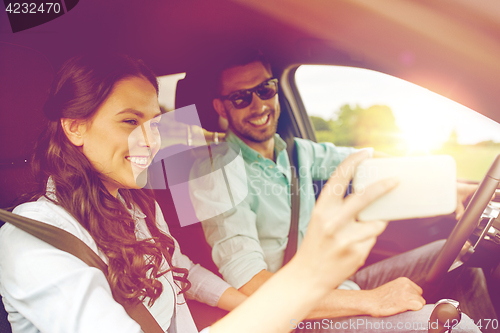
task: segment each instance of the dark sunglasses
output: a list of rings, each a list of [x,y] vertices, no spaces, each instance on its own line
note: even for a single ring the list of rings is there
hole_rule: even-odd
[[[253,92],[262,100],[267,100],[274,97],[278,91],[278,79],[273,78],[263,82],[255,87],[250,89],[236,91],[225,96],[218,97],[221,100],[229,100],[233,104],[234,108],[238,109],[242,109],[246,107],[251,104],[253,97]]]

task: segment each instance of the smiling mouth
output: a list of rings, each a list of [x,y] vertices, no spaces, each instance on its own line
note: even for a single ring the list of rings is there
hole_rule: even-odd
[[[133,165],[140,168],[147,168],[151,162],[151,161],[148,157],[140,156],[127,156],[126,159]]]
[[[257,126],[257,127],[265,125],[267,123],[268,123],[270,116],[270,114],[267,114],[263,116],[262,117],[250,120],[249,121],[252,125]]]

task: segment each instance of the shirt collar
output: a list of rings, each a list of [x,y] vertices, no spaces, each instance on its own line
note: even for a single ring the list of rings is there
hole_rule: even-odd
[[[46,196],[50,199],[57,202],[57,200],[55,190],[55,184],[53,180],[52,176],[49,176],[46,187]]]
[[[258,160],[262,156],[255,150],[251,148],[238,137],[230,130],[228,128],[225,139],[227,143],[236,144],[241,149],[242,155],[245,160],[254,161]],[[274,149],[276,160],[280,153],[285,150],[287,146],[285,141],[278,135],[280,134],[275,133],[274,138]]]
[[[137,222],[137,219],[145,219],[146,217],[146,215],[134,204],[132,204],[132,208],[129,208],[120,193],[118,191],[117,197],[118,201],[119,199],[131,215],[134,221]]]

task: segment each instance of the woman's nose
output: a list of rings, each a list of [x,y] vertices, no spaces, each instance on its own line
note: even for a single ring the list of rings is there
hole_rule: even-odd
[[[141,124],[141,132],[142,132],[138,141],[139,146],[148,147],[151,149],[155,149],[158,146],[159,142],[158,136],[151,127],[148,121],[145,123]]]

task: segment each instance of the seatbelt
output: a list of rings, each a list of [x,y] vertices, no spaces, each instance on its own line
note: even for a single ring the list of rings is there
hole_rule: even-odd
[[[0,220],[10,223],[22,230],[59,249],[75,256],[83,261],[88,265],[100,269],[107,277],[108,271],[108,267],[96,253],[82,241],[72,234],[64,230],[45,223],[28,218],[0,209]],[[165,333],[142,302],[132,303],[126,300],[113,295],[116,301],[122,305],[130,317],[140,325],[143,333]],[[170,326],[174,329],[166,331],[170,333],[176,332],[175,327],[175,318],[173,317]]]
[[[298,239],[298,230],[300,206],[299,180],[297,171],[299,166],[298,161],[296,144],[293,140],[292,152],[288,154],[290,162],[291,178],[290,188],[291,204],[291,222],[288,236],[288,240],[284,255],[283,265],[287,264],[290,261],[297,251]]]

